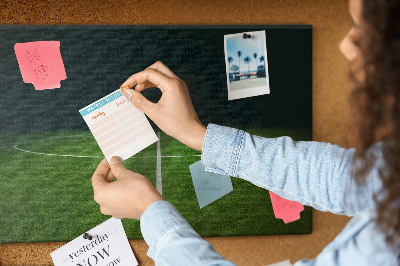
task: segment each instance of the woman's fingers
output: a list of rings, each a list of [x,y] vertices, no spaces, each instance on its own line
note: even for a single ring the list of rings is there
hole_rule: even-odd
[[[150,68],[156,70],[165,75],[171,78],[179,79],[169,68],[160,61],[157,61],[152,65],[147,68]]]
[[[125,88],[127,86],[131,88],[136,85],[135,90],[140,92],[148,88],[153,87],[158,87],[162,90],[163,88],[158,86],[160,85],[159,79],[163,80],[167,83],[167,78],[180,80],[178,76],[177,76],[165,65],[160,61],[156,61],[153,65],[149,66],[146,70],[133,75],[124,82],[121,86],[121,88]],[[164,76],[153,74],[156,72],[145,72],[150,69],[158,72]],[[158,80],[157,83],[154,83],[153,80]],[[140,73],[142,75],[136,75]]]
[[[112,171],[109,171],[105,179],[107,183],[108,182],[110,183],[113,182],[115,180],[115,176]]]
[[[97,188],[99,186],[106,184],[106,178],[108,174],[110,171],[110,167],[106,159],[103,159],[98,166],[95,171],[92,177],[92,184],[93,188]]]
[[[136,85],[139,84],[143,83],[145,84],[149,82],[153,84],[156,88],[157,87],[164,93],[171,85],[174,82],[173,79],[156,70],[151,68],[147,68],[147,69],[141,72],[135,74],[129,77],[121,86],[121,88],[124,88],[128,86],[131,88]]]
[[[137,84],[135,88],[136,91],[140,92],[148,88],[155,87],[157,87],[154,84],[148,81],[145,81],[147,82]]]
[[[201,150],[206,128],[202,124],[199,120],[191,102],[188,90],[185,83],[174,74],[170,69],[160,62],[157,62],[145,70],[131,76],[122,84],[121,89],[123,93],[130,101],[137,108],[146,114],[161,129],[166,133],[192,148]],[[153,103],[147,100],[140,92],[149,87],[158,87],[162,93],[161,99],[157,103]],[[136,90],[129,89],[136,85]],[[127,85],[127,89],[123,88]]]

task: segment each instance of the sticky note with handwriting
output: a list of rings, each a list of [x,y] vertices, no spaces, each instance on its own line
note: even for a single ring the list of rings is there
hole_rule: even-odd
[[[227,176],[215,173],[205,171],[205,167],[201,163],[201,161],[199,161],[189,166],[195,190],[198,201],[200,208],[202,208],[229,193],[234,190],[231,181],[230,176]]]
[[[294,201],[287,200],[281,197],[270,191],[269,192],[275,216],[275,218],[283,220],[285,224],[288,223],[295,221],[300,219],[300,213],[304,210],[304,206],[301,203]]]
[[[60,51],[60,41],[39,41],[37,42],[15,43],[14,48],[24,83],[32,83],[36,90],[52,89],[61,87],[60,81],[67,78],[63,62]]]
[[[138,263],[126,236],[121,220],[113,218],[110,219],[90,230],[86,232],[90,237],[83,238],[83,235],[80,236],[51,253],[52,260],[56,266],[74,266],[79,265],[83,266],[94,265],[138,265]]]
[[[120,90],[117,90],[108,95],[80,110],[79,111],[91,131],[107,160],[109,161],[112,156],[118,156],[123,160],[125,160],[152,144],[159,140],[144,113],[138,109],[122,94]]]

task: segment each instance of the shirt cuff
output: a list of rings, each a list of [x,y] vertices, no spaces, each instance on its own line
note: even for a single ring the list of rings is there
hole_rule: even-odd
[[[213,124],[209,124],[206,133],[205,138],[203,143],[201,161],[204,166],[206,171],[237,177],[237,170],[241,153],[243,147],[244,131],[236,129]]]
[[[161,238],[168,232],[172,230],[176,230],[182,227],[187,227],[192,228],[189,224],[181,215],[173,205],[166,201],[161,200],[152,203],[145,211],[141,216],[140,223],[141,231],[145,241],[149,245],[149,249],[147,255],[154,260],[157,255],[157,246]]]

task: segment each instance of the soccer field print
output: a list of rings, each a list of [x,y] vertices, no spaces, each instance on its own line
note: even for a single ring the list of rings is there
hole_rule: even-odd
[[[225,35],[224,40],[225,55],[226,71],[228,91],[228,100],[231,100],[256,96],[270,93],[267,56],[265,31],[255,31],[253,32],[249,32]]]
[[[38,90],[60,88],[60,81],[67,78],[63,62],[60,51],[60,41],[37,41],[39,42],[17,43],[13,46],[16,54],[22,76],[25,83],[32,83],[37,91]]]
[[[79,111],[87,124],[108,162],[112,156],[119,156],[123,161],[127,159],[150,145],[157,141],[158,138],[144,114],[133,105],[129,101],[118,89],[112,93],[84,108]]]

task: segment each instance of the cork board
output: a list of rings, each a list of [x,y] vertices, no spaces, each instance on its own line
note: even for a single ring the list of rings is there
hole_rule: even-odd
[[[229,6],[222,2],[194,3],[187,4],[182,1],[170,1],[166,3],[158,3],[154,1],[139,2],[123,1],[102,3],[95,6],[84,1],[52,4],[48,2],[9,2],[1,3],[1,24],[158,24],[163,25],[176,24],[312,24],[313,30],[313,139],[317,141],[325,141],[348,147],[352,144],[347,141],[349,111],[347,100],[350,87],[345,77],[348,65],[338,49],[338,44],[351,25],[347,12],[347,1],[332,2],[328,1],[303,1],[299,3],[295,1],[284,2],[272,1],[253,1],[244,7],[241,1],[233,1]],[[308,236],[276,236],[213,238],[207,238],[223,256],[239,265],[264,265],[289,258],[293,262],[303,258],[313,258],[334,238],[348,220],[348,218],[314,211],[313,222],[313,233]],[[4,265],[21,264],[40,265],[52,263],[49,253],[64,243],[45,243],[43,244],[14,244],[0,245],[0,263]],[[147,247],[143,240],[130,241],[134,251],[142,265],[151,265],[151,261],[145,254]]]

